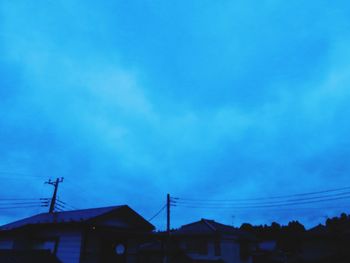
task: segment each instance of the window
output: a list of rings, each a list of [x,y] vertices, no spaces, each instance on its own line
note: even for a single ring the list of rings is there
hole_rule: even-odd
[[[14,247],[15,249],[26,250],[30,249],[39,250],[50,250],[51,253],[56,254],[59,239],[54,237],[50,237],[52,238],[41,238],[21,239],[15,240]]]
[[[215,240],[214,243],[214,250],[215,256],[221,256],[221,245],[220,240]]]
[[[193,239],[195,240],[188,240],[187,243],[187,252],[191,253],[195,253],[204,255],[208,254],[208,245],[207,240],[197,239]]]

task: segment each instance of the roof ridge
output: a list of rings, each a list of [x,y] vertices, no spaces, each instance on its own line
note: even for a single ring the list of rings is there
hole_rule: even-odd
[[[54,212],[54,214],[57,214],[71,212],[78,212],[82,211],[95,210],[100,209],[98,210],[107,209],[119,208],[121,207],[128,206],[126,205],[117,205],[115,206],[98,207],[92,208],[76,209],[64,211]],[[42,214],[51,214],[47,212],[45,213]]]
[[[202,220],[208,227],[214,231],[218,231],[217,230],[209,221],[216,222],[213,220],[202,219]]]
[[[72,221],[73,217],[77,218],[79,215],[79,221],[87,221],[91,219],[100,216],[102,212],[102,214],[111,212],[115,209],[119,209],[125,207],[129,207],[126,205],[120,205],[116,206],[102,207],[74,210],[66,211],[50,213],[41,213],[37,214],[21,219],[5,224],[0,226],[0,231],[8,229],[15,228],[22,226],[34,224],[53,223],[62,223],[66,221]]]
[[[214,221],[215,224],[220,226],[229,227],[227,228],[237,229],[233,226],[229,225]]]

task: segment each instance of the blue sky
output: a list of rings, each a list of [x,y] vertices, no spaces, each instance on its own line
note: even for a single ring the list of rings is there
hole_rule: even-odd
[[[297,1],[260,0],[236,1],[221,0],[165,1],[93,1],[83,0],[37,1],[3,0],[0,4],[0,173],[2,180],[1,198],[50,196],[52,189],[42,184],[49,178],[66,177],[60,189],[61,199],[76,207],[83,208],[127,203],[148,219],[164,204],[166,192],[179,197],[214,199],[251,198],[313,191],[348,186],[350,168],[349,159],[350,39],[350,5],[345,1]],[[268,223],[275,220],[283,223],[295,218],[310,225],[345,210],[347,201],[315,206],[308,209],[233,211],[175,208],[172,214],[175,226],[203,217],[215,219],[224,223]],[[0,222],[4,223],[42,210],[2,210]],[[164,214],[153,221],[160,229],[164,227]]]

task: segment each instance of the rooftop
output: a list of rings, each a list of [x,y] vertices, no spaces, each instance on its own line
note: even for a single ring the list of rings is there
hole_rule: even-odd
[[[100,218],[103,217],[121,212],[127,213],[129,217],[132,216],[141,223],[142,223],[153,229],[154,228],[151,224],[129,207],[126,205],[122,205],[120,206],[112,206],[108,207],[96,208],[77,210],[58,212],[50,213],[43,213],[39,214],[26,218],[1,226],[0,230],[10,230],[19,228],[31,225],[54,224],[79,223],[88,223]]]
[[[223,235],[228,235],[243,238],[248,238],[248,234],[245,232],[232,226],[227,225],[219,223],[213,220],[207,219],[202,219],[199,221],[184,225],[174,232],[175,235],[212,235],[216,234]]]

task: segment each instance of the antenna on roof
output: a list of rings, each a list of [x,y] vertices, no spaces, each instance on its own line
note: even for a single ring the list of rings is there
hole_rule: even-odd
[[[56,181],[51,181],[51,179],[48,180],[50,181],[45,182],[45,184],[49,184],[54,186],[54,190],[53,195],[51,199],[50,207],[49,209],[49,213],[53,213],[55,209],[56,202],[57,196],[57,192],[59,184],[60,183],[62,183],[64,178],[62,176],[61,178],[57,178]]]
[[[234,227],[234,223],[235,215],[231,215],[232,223],[232,227]]]

